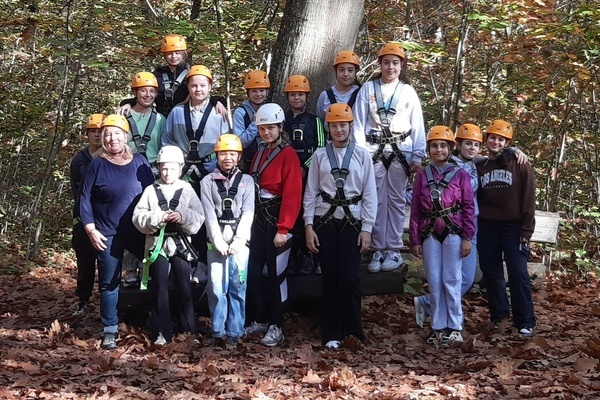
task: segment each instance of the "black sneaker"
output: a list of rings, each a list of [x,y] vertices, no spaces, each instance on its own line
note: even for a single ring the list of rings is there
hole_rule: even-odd
[[[117,344],[116,341],[118,337],[118,333],[114,332],[105,332],[101,347],[106,350],[112,350],[117,348]]]

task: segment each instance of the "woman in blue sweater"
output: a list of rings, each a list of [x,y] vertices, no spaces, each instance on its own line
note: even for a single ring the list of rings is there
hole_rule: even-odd
[[[118,319],[117,310],[123,253],[126,248],[139,259],[143,258],[144,244],[144,236],[135,229],[132,222],[133,210],[144,188],[154,182],[153,173],[145,157],[139,154],[133,154],[127,145],[129,137],[129,125],[125,117],[118,115],[108,115],[102,123],[102,147],[95,155],[94,159],[87,168],[83,177],[80,201],[80,215],[85,230],[97,254],[101,317],[104,328],[103,349],[113,349],[117,347],[116,340],[118,336]]]

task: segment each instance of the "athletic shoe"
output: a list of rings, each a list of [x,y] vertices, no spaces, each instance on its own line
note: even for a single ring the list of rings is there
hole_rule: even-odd
[[[461,334],[460,331],[449,329],[447,329],[442,337],[441,336],[440,342],[443,347],[450,347],[459,344],[463,343],[463,339]]]
[[[131,287],[136,286],[139,282],[137,272],[134,270],[128,270],[125,275],[124,282],[124,286],[127,287]]]
[[[249,326],[244,329],[244,335],[250,335],[257,334],[264,335],[268,330],[268,324],[266,323],[259,323],[255,321],[249,325]]]
[[[77,309],[73,312],[72,316],[77,317],[77,316],[81,316],[87,312],[88,310],[88,302],[86,301],[79,301]]]
[[[163,333],[159,333],[158,336],[154,342],[155,345],[159,346],[163,346],[168,343],[162,334]]]
[[[331,350],[335,350],[339,349],[341,344],[340,341],[334,340],[330,340],[332,341],[328,341],[325,345],[326,348]]]
[[[225,342],[226,347],[229,348],[236,348],[239,342],[237,337],[235,337],[227,336]]]
[[[534,332],[534,329],[530,327],[524,327],[519,329],[519,333],[520,335],[525,337],[532,336]]]
[[[389,250],[385,252],[385,256],[381,266],[381,271],[388,272],[397,269],[401,265],[403,261],[400,253],[393,250]]]
[[[440,330],[433,331],[429,338],[427,340],[427,344],[433,346],[437,348],[441,345],[441,340],[445,333],[444,329]]]
[[[421,300],[421,296],[418,296],[413,298],[415,311],[415,320],[418,326],[422,328],[427,317],[426,309],[425,308],[421,303],[420,298]]]
[[[275,324],[269,326],[268,330],[264,337],[261,339],[260,343],[268,347],[273,347],[278,345],[284,340],[284,336],[281,329]]]
[[[217,337],[213,336],[209,338],[208,338],[205,343],[206,346],[214,346],[221,345],[225,343],[225,338],[223,337]]]
[[[118,337],[118,333],[114,332],[106,332],[105,331],[103,340],[101,345],[102,349],[109,350],[116,349],[117,345],[116,341]]]
[[[368,265],[368,272],[372,273],[376,273],[382,270],[382,263],[384,260],[384,252],[380,251],[375,251],[372,256],[372,258],[369,264]]]

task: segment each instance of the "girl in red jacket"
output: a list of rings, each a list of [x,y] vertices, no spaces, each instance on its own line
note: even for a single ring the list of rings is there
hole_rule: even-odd
[[[263,142],[254,157],[250,170],[255,182],[256,193],[255,217],[251,233],[248,272],[247,301],[247,321],[254,321],[246,329],[246,334],[264,334],[260,344],[271,347],[279,344],[285,339],[281,328],[283,320],[284,303],[287,298],[287,283],[285,274],[291,246],[291,231],[300,211],[302,191],[302,176],[299,159],[294,150],[288,143],[287,134],[283,131],[284,113],[279,105],[272,103],[267,103],[260,107],[255,115],[255,122]],[[261,272],[266,262],[268,272],[266,289],[263,293],[261,285]]]

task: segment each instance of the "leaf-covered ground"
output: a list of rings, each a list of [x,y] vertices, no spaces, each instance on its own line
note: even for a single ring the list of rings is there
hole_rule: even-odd
[[[0,399],[383,399],[600,399],[600,292],[597,280],[568,287],[552,277],[534,297],[538,322],[537,334],[531,339],[520,339],[509,325],[496,327],[488,323],[484,298],[478,293],[469,294],[465,300],[465,344],[459,348],[437,350],[425,345],[427,331],[419,329],[414,322],[412,297],[408,295],[364,298],[363,307],[364,326],[370,340],[364,345],[347,339],[340,351],[327,351],[320,346],[317,310],[287,315],[284,329],[286,340],[282,347],[269,349],[249,340],[232,350],[220,347],[207,347],[194,343],[194,336],[180,335],[172,344],[159,348],[151,345],[144,327],[122,324],[120,346],[116,351],[104,351],[99,347],[101,327],[98,314],[98,297],[94,296],[95,311],[75,321],[71,315],[77,299],[73,296],[75,268],[71,259],[56,257],[50,263],[62,268],[42,267],[23,275],[0,275]],[[200,326],[207,327],[208,317],[199,317]],[[4,258],[2,270],[13,271]]]

